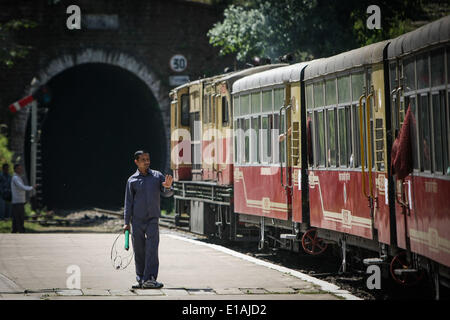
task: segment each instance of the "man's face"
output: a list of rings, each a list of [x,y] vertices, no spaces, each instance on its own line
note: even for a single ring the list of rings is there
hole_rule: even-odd
[[[5,166],[1,169],[3,169],[3,173],[6,174],[10,173],[9,172],[9,166]]]
[[[145,153],[139,156],[139,157],[135,162],[139,170],[145,172],[147,171],[150,165],[150,158],[148,153]]]
[[[15,171],[19,176],[22,172],[22,166],[17,166],[15,170]]]

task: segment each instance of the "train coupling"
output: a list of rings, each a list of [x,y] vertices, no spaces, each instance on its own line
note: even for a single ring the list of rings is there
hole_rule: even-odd
[[[363,259],[363,264],[367,266],[370,265],[378,265],[389,264],[388,260],[387,262],[387,257],[383,257],[383,256],[379,258],[369,258]]]

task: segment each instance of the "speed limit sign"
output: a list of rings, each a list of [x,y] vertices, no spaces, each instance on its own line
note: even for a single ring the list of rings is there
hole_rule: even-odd
[[[172,56],[172,58],[170,60],[170,66],[172,70],[176,72],[180,72],[184,71],[187,67],[187,60],[183,55],[179,54]]]

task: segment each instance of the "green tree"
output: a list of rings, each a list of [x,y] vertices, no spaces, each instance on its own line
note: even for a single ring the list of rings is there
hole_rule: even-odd
[[[8,141],[7,137],[1,134],[0,135],[0,166],[4,164],[4,163],[8,163],[10,168],[11,173],[13,168],[12,163],[12,158],[13,154],[8,148]]]
[[[15,39],[16,32],[26,29],[34,28],[37,24],[35,22],[25,19],[14,19],[2,24],[0,22],[0,65],[12,67],[16,59],[20,58],[24,58],[29,52],[31,50],[31,46],[29,46],[17,43]]]
[[[211,45],[220,47],[222,55],[234,53],[239,61],[249,60],[255,55],[266,56],[275,59],[279,56],[289,53],[293,54],[295,61],[300,61],[329,56],[379,41],[392,38],[409,31],[420,26],[413,21],[431,21],[440,17],[432,17],[424,10],[429,4],[425,4],[420,0],[344,0],[340,1],[320,0],[280,0],[276,1],[262,0],[236,0],[224,10],[224,20],[215,24],[208,34]],[[370,30],[366,26],[366,21],[369,16],[366,9],[373,4],[379,5],[381,12],[381,29]],[[441,16],[449,13],[447,7],[441,12]],[[436,0],[433,3],[441,3]]]
[[[207,34],[210,39],[210,43],[214,46],[221,47],[220,51],[220,55],[237,54],[237,61],[244,61],[252,56],[264,54],[267,44],[264,40],[265,36],[270,36],[271,28],[267,24],[267,20],[261,9],[257,8],[250,9],[238,6],[230,5],[224,12],[224,21],[215,24],[213,28]]]

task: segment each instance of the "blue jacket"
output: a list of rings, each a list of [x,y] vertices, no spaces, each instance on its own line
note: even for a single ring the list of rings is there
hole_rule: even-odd
[[[134,222],[141,222],[146,223],[152,218],[160,218],[160,196],[169,197],[173,195],[173,188],[167,189],[162,186],[162,184],[165,180],[164,174],[156,170],[149,169],[146,176],[142,175],[138,170],[131,176],[129,178],[126,185],[124,212],[124,224],[130,224],[130,219]]]

